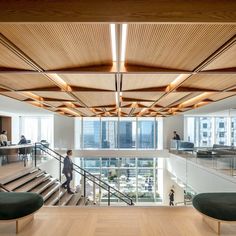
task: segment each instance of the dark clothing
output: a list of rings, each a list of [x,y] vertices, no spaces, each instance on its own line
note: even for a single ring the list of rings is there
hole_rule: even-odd
[[[172,192],[170,192],[169,197],[169,201],[170,199],[169,204],[170,206],[174,206],[174,202],[173,204],[174,200],[174,193]]]
[[[73,169],[73,164],[71,159],[67,156],[64,158],[64,164],[62,172],[63,174],[72,173]]]
[[[180,136],[178,134],[174,134],[176,135],[172,138],[175,140],[180,140]]]
[[[66,181],[62,184],[62,186],[67,188],[67,192],[71,193],[69,192],[71,192],[70,186],[70,182],[72,179],[73,164],[71,159],[67,156],[64,159],[64,164],[62,172],[65,176],[66,177]]]
[[[27,144],[27,140],[25,138],[21,138],[18,144],[20,145],[25,144]]]

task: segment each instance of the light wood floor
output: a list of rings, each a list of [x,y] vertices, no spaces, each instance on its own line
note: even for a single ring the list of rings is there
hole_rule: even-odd
[[[26,168],[30,168],[32,167],[31,162],[27,162],[27,164],[25,168],[23,163],[24,162],[16,162],[14,163],[8,164],[1,166],[0,167],[0,182],[1,184],[1,179],[4,179],[13,175],[21,171],[26,169]]]
[[[202,220],[201,216],[192,207],[175,207],[171,208],[167,207],[109,207],[90,207],[92,208],[86,207],[82,208],[64,207],[59,208],[55,207],[43,207],[35,216],[35,220],[29,224],[27,228],[18,235],[21,236],[157,236],[161,235],[166,236],[209,236],[216,235]],[[0,236],[10,236],[14,235],[14,223],[0,223]],[[222,224],[222,235],[232,236],[236,236],[236,224]]]

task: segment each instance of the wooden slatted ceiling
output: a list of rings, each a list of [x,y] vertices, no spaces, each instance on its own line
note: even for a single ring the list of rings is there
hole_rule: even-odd
[[[60,77],[68,84],[72,86],[76,86],[90,88],[102,89],[109,90],[115,90],[115,75],[113,74],[65,74],[61,74]]]
[[[187,96],[188,95],[192,94],[187,92],[183,92],[175,93],[173,92],[162,98],[158,101],[158,104],[164,107],[168,107],[171,104]],[[195,95],[197,94],[196,92]]]
[[[33,93],[41,97],[46,98],[57,99],[61,99],[65,100],[74,101],[74,99],[65,92],[43,92],[39,91],[41,92],[35,92]]]
[[[30,89],[34,89],[44,87],[54,87],[55,85],[48,79],[42,75],[32,74],[0,74],[0,84],[1,84],[12,89],[17,90]]]
[[[236,75],[232,74],[219,75],[215,74],[197,74],[199,75],[194,75],[188,80],[182,84],[182,88],[183,87],[195,88],[204,89],[223,90],[227,88],[232,86],[236,86]]]
[[[142,65],[178,69],[191,70],[195,68],[205,59],[234,35],[236,34],[236,25],[208,24],[130,24],[128,27],[128,33],[126,51],[126,63]]]
[[[115,97],[115,93],[113,92],[98,92],[100,93],[92,92],[74,92],[75,95],[87,105],[90,107],[99,106],[110,105],[114,104],[115,106],[116,102]]]
[[[46,24],[0,24],[0,32],[41,66],[46,70],[50,70],[67,68],[85,66],[95,65],[112,64],[112,57],[109,24],[90,24],[62,23],[52,24],[48,23]]]
[[[18,57],[12,52],[4,46],[1,43],[0,45],[0,67],[11,68],[20,69],[31,70],[32,68]]]
[[[22,101],[23,101],[27,98],[25,96],[18,94],[20,93],[12,92],[3,92],[5,93],[0,93],[2,95],[15,99]]]
[[[147,100],[154,101],[161,97],[164,93],[160,92],[144,92],[140,93],[134,92],[122,92],[122,97],[125,98],[134,98],[133,102],[135,102],[135,99],[140,100]]]
[[[128,90],[146,88],[155,87],[159,87],[166,86],[174,80],[178,75],[176,74],[132,74],[125,74],[123,75],[122,86],[122,90]]]
[[[227,98],[228,97],[235,96],[236,94],[235,92],[224,92],[222,93],[214,94],[210,96],[209,95],[209,99],[213,99],[211,100],[215,101]]]
[[[212,70],[216,69],[229,68],[236,67],[236,45],[234,45],[217,58],[206,67],[205,66],[204,70]]]
[[[77,108],[74,110],[80,111],[78,112],[82,112],[82,114],[85,114],[87,116],[93,116],[94,114],[92,111],[86,108]]]

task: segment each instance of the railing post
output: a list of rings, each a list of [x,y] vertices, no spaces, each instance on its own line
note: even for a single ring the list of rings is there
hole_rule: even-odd
[[[108,206],[110,206],[110,185],[108,188]]]
[[[84,170],[84,185],[83,183],[84,187],[83,185],[84,191],[83,189],[84,199],[86,196],[86,172]]]
[[[60,160],[59,163],[59,176],[60,184],[62,180],[61,169],[61,155],[59,159]]]
[[[36,168],[37,164],[37,148],[36,150],[37,146],[37,143],[35,143],[34,157],[34,163],[35,161],[34,165]]]

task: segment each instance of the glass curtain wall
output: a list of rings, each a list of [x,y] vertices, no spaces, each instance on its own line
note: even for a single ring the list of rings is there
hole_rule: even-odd
[[[224,145],[229,145],[236,146],[236,116],[219,116],[205,117],[201,117],[195,116],[197,117],[185,117],[186,137],[187,140],[194,143],[196,147],[211,147],[215,144]]]
[[[152,118],[109,118],[81,118],[75,119],[75,145],[77,149],[154,149],[161,148],[162,143],[158,142],[160,141],[162,136],[162,123],[160,119]]]
[[[20,117],[20,135],[24,135],[26,138],[26,139],[31,141],[31,143],[33,143],[38,142],[42,140],[46,140],[52,147],[53,145],[53,138],[54,134],[53,121],[53,117],[34,117],[22,116],[24,117]]]
[[[161,158],[116,158],[117,157],[107,158],[104,157],[100,158],[82,158],[81,162],[83,167],[112,186],[131,197],[136,202],[162,202],[163,190],[162,185],[163,177],[163,164],[162,166],[163,159]],[[107,197],[105,191],[101,197],[105,201]],[[113,202],[118,200],[116,198],[112,198]]]

